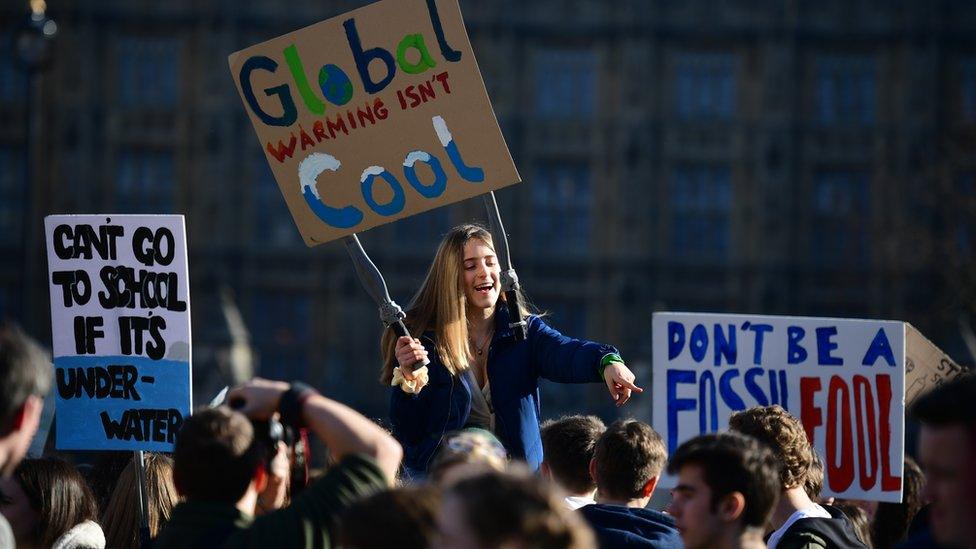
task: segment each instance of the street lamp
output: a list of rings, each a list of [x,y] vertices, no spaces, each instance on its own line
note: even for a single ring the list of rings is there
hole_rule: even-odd
[[[35,262],[34,244],[36,240],[33,228],[39,223],[33,197],[35,161],[38,157],[36,140],[40,136],[41,108],[35,108],[35,102],[40,105],[40,85],[42,73],[50,64],[52,58],[53,41],[58,31],[58,24],[46,14],[47,6],[45,0],[30,0],[28,13],[25,21],[16,31],[14,38],[14,48],[17,60],[26,74],[26,94],[24,100],[25,109],[24,174],[22,198],[23,202],[21,239],[23,252],[23,269],[21,320],[29,329],[33,329],[34,312]]]

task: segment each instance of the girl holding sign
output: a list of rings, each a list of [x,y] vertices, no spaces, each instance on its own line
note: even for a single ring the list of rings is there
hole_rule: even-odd
[[[513,458],[524,459],[535,470],[543,459],[539,425],[539,377],[562,383],[605,382],[617,406],[623,405],[634,392],[643,392],[634,383],[635,377],[612,346],[563,336],[535,315],[527,315],[528,333],[526,340],[517,342],[509,326],[508,308],[498,305],[500,293],[500,271],[490,233],[480,226],[467,224],[453,228],[443,239],[424,281],[406,314],[405,325],[421,338],[399,337],[388,329],[383,336],[384,367],[381,381],[395,386],[391,398],[392,432],[404,448],[404,465],[408,475],[423,475],[445,434],[466,427],[480,427],[495,433]],[[413,372],[428,357],[430,366]]]

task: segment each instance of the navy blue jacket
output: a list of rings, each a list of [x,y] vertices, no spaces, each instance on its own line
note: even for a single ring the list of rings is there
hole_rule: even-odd
[[[540,403],[538,377],[563,383],[603,382],[597,371],[603,355],[618,352],[611,346],[567,337],[550,327],[538,316],[527,317],[528,337],[518,343],[508,325],[508,312],[500,302],[495,315],[495,331],[488,350],[487,371],[495,417],[496,434],[512,458],[523,459],[536,470],[544,457],[539,429]],[[390,416],[394,436],[404,448],[404,466],[415,471],[426,471],[433,455],[445,434],[464,427],[470,414],[472,390],[465,375],[450,375],[437,356],[432,335],[428,334],[420,339],[430,355],[429,382],[417,395],[407,394],[398,387],[391,388]]]
[[[578,509],[593,529],[602,549],[609,549],[621,547],[642,547],[664,549],[682,549],[683,543],[673,518],[661,512],[649,509],[631,508],[619,505],[591,504]]]

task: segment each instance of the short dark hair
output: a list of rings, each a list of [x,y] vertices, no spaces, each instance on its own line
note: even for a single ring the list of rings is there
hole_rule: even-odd
[[[729,429],[755,438],[772,450],[780,464],[781,481],[784,490],[803,486],[813,466],[814,452],[801,421],[778,405],[755,407],[733,413],[729,419]]]
[[[556,481],[565,488],[575,493],[589,492],[595,488],[595,484],[589,472],[589,464],[593,456],[597,440],[606,428],[603,422],[595,416],[571,415],[543,423],[540,429],[544,453],[544,460]]]
[[[430,546],[435,538],[437,530],[436,519],[440,503],[440,493],[434,486],[419,486],[383,491],[355,503],[346,510],[340,522],[339,545],[346,548],[397,547],[401,549],[424,549]]]
[[[177,436],[174,451],[174,475],[178,488],[187,499],[235,504],[245,493],[264,455],[264,448],[256,439],[251,422],[242,414],[223,406],[199,411],[185,421]]]
[[[82,476],[74,466],[59,458],[24,459],[14,471],[13,477],[23,490],[32,509],[38,515],[38,520],[30,536],[36,546],[49,547],[59,538],[75,526],[89,520],[96,521],[98,513],[94,497]]]
[[[596,483],[600,494],[611,498],[632,499],[641,497],[643,488],[651,478],[659,475],[663,469],[667,458],[667,453],[662,438],[650,425],[633,419],[626,419],[615,422],[601,435],[596,444],[594,452]]]
[[[742,494],[746,503],[742,518],[744,525],[748,527],[761,527],[766,524],[777,502],[781,489],[779,465],[773,452],[755,438],[736,432],[701,435],[680,445],[671,458],[668,467],[668,473],[677,474],[684,466],[695,465],[701,468],[705,482],[711,490],[711,510],[715,510],[722,498],[737,491]]]
[[[0,436],[7,435],[12,427],[15,414],[29,397],[33,395],[42,397],[47,393],[51,380],[51,363],[46,353],[15,324],[0,325]]]
[[[945,427],[955,425],[971,427],[976,423],[976,375],[967,374],[952,381],[939,386],[918,398],[911,408],[911,415],[924,424],[937,427]]]
[[[511,542],[543,548],[580,549],[596,546],[592,532],[581,516],[570,510],[552,488],[551,484],[519,467],[513,467],[507,472],[488,472],[462,479],[447,490],[445,497],[455,496],[460,500],[462,515],[477,539],[485,547],[499,547]]]

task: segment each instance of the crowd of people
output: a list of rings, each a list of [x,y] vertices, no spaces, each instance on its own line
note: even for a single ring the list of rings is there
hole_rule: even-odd
[[[172,456],[147,454],[143,468],[147,507],[140,513],[140,479],[134,464],[117,459],[132,453],[117,453],[102,462],[79,468],[58,457],[24,458],[37,424],[51,375],[50,363],[37,344],[9,325],[0,331],[0,391],[4,395],[0,442],[0,547],[102,548],[267,547],[425,548],[530,547],[549,548],[678,547],[967,547],[976,543],[976,377],[963,377],[920,398],[911,411],[921,424],[918,454],[922,468],[906,457],[902,504],[842,501],[822,497],[823,466],[798,420],[779,406],[755,407],[731,415],[728,431],[689,439],[668,458],[664,442],[650,425],[631,418],[606,426],[594,416],[571,415],[541,424],[542,460],[537,470],[512,454],[491,431],[471,426],[445,435],[422,478],[404,468],[402,445],[387,431],[366,417],[304,385],[256,379],[230,391],[227,405],[197,411],[181,427]],[[270,420],[315,433],[330,450],[330,466],[295,484],[293,448],[281,442],[269,447],[258,430]],[[658,511],[651,503],[665,470],[677,479],[668,504]]]
[[[734,412],[726,432],[698,436],[681,444],[669,458],[663,438],[646,422],[625,418],[608,426],[595,416],[575,415],[540,423],[538,379],[604,383],[618,406],[642,391],[615,347],[561,335],[526,307],[525,338],[514,337],[519,328],[501,304],[500,273],[487,230],[467,224],[448,233],[405,320],[413,337],[384,336],[383,380],[390,392],[392,432],[305,384],[255,379],[229,391],[224,404],[197,410],[181,425],[172,455],[148,454],[137,465],[129,452],[109,453],[81,468],[55,456],[25,458],[51,384],[52,365],[42,349],[15,326],[0,327],[0,548],[114,548],[315,547],[491,548],[682,547],[859,548],[976,546],[976,377],[965,376],[918,398],[911,412],[920,423],[919,466],[906,457],[902,504],[834,500],[823,496],[824,467],[798,419],[776,404]],[[328,449],[328,464],[321,470],[308,470],[306,433],[316,436]],[[676,481],[667,498],[658,486],[666,472]]]

